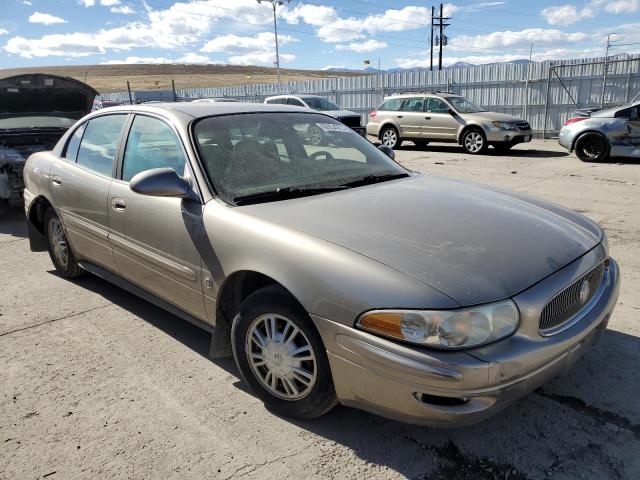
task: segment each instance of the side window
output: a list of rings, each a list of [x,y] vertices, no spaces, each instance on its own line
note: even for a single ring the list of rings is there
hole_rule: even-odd
[[[424,98],[408,98],[402,106],[402,111],[409,112],[422,112],[423,110]]]
[[[298,106],[300,107],[304,107],[304,105],[298,99],[294,98],[288,98],[288,102],[287,100],[288,105]]]
[[[186,161],[185,155],[177,137],[170,127],[163,121],[153,118],[139,115],[135,117],[127,141],[123,161],[122,179],[128,181],[136,174],[146,170],[165,167],[172,168],[179,174],[183,174]]]
[[[76,161],[77,156],[81,140],[86,127],[86,122],[77,128],[68,141],[64,156],[66,158],[74,162]]]
[[[115,157],[119,142],[121,132],[128,115],[107,115],[92,119],[88,123],[81,141],[76,160],[77,164],[85,167],[97,173],[107,176],[111,176]]]
[[[404,99],[393,99],[383,102],[378,109],[378,110],[383,111],[399,111]]]
[[[448,113],[449,107],[443,100],[436,98],[428,98],[428,106],[426,111],[430,113]]]

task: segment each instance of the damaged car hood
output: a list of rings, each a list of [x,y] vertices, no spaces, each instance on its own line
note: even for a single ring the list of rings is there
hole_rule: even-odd
[[[90,86],[72,78],[43,74],[24,74],[0,79],[0,119],[35,116],[57,116],[69,119],[77,120],[90,112],[95,98],[99,93]]]
[[[488,302],[513,296],[550,275],[584,254],[601,241],[600,228],[588,219],[560,207],[467,183],[424,175],[416,175],[408,178],[304,198],[240,207],[246,213],[326,240],[385,264],[427,284],[452,298],[461,305],[471,305]]]

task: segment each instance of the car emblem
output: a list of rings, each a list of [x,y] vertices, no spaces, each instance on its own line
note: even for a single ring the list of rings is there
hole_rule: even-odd
[[[589,283],[587,279],[586,279],[584,280],[583,280],[580,286],[579,293],[580,304],[585,304],[588,300],[591,292],[591,288]]]

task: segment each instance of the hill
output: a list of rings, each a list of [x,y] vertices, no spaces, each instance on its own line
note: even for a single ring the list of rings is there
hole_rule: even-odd
[[[171,79],[175,81],[176,88],[196,88],[277,82],[276,69],[267,67],[227,65],[161,64],[117,64],[113,65],[56,66],[27,68],[0,69],[0,78],[27,73],[46,73],[74,78],[87,83],[102,93],[126,90],[127,79],[131,84],[132,90],[151,90],[155,89],[166,90],[171,88]],[[363,75],[365,72],[337,72],[318,70],[281,69],[282,82],[309,80],[334,76],[346,76]]]

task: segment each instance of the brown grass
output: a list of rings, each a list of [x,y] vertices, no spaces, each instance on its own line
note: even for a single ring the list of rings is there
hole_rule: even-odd
[[[167,90],[171,88],[171,79],[175,81],[176,88],[198,88],[276,82],[277,77],[275,68],[251,66],[219,65],[150,64],[141,65],[135,64],[121,64],[116,65],[56,66],[46,67],[5,69],[0,69],[0,78],[26,73],[46,73],[74,78],[87,83],[102,93],[127,90],[126,81],[130,82],[132,90]],[[307,70],[281,69],[282,82],[307,80],[337,76],[353,76],[362,74],[347,72],[334,72]]]

